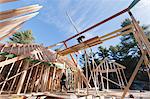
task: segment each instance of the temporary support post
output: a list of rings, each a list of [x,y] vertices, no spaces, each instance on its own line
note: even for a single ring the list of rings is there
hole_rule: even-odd
[[[106,71],[107,81],[107,92],[109,89],[109,82],[108,81],[109,77],[108,70],[109,68],[107,60],[105,63],[106,63],[107,73]]]
[[[97,92],[97,85],[95,79],[94,79],[94,75],[91,66],[93,66],[93,69],[95,69],[95,67],[94,67],[94,59],[93,59],[93,55],[92,55],[92,65],[90,64],[90,62],[89,62],[89,57],[86,50],[84,50],[85,54],[86,57],[85,57],[87,61],[88,66],[86,67],[87,68],[86,70],[87,70],[86,72],[87,72],[87,75],[88,75],[88,67],[89,67],[90,73],[92,75],[90,77],[89,76],[87,76],[88,82],[90,82],[91,79],[92,78],[95,87],[96,93],[99,93]],[[89,78],[88,77],[89,77]]]
[[[105,89],[104,85],[103,76],[101,72],[100,72],[102,85],[102,90],[104,90]]]
[[[127,81],[124,70],[122,69],[121,68],[123,75],[123,77],[125,81],[125,86],[127,83]]]
[[[86,74],[86,79],[88,80],[88,60],[89,62],[87,54],[85,51],[85,66],[86,72],[85,70]],[[89,95],[89,88],[90,87],[86,86],[87,96]],[[89,83],[90,82],[88,82],[88,83]],[[87,97],[86,96],[86,98],[87,98]]]
[[[42,77],[42,75],[44,71],[44,65],[41,65],[41,69],[40,76],[38,79],[39,79],[39,81],[37,85],[38,85],[36,91],[37,93],[39,90],[39,86],[41,89],[41,82],[40,84]]]
[[[52,68],[54,69],[53,72],[51,86],[52,84],[51,91],[55,90],[54,89],[54,81],[56,73],[56,67]]]
[[[25,63],[24,68],[25,70],[20,77],[22,79],[20,79],[18,84],[17,87],[17,94],[20,94],[21,92],[21,88],[22,90],[23,85],[27,72],[26,68],[27,70],[29,66],[29,61],[27,60],[25,60],[26,65]]]
[[[88,84],[88,79],[86,79],[86,78],[83,73],[83,72],[78,69],[78,65],[76,64],[75,60],[72,55],[73,54],[69,54],[72,60],[79,71],[80,74],[83,79],[83,80],[86,85],[86,86],[91,87],[89,83]],[[65,43],[67,42],[63,42],[66,48],[68,48],[67,44]]]
[[[125,88],[122,96],[121,99],[124,99],[125,96],[127,92],[128,92],[131,85],[136,75],[137,74],[140,67],[143,62],[144,58],[144,55],[142,55],[133,73],[126,87]]]
[[[33,90],[36,79],[39,67],[39,65],[38,65],[35,72],[33,79],[33,82],[31,84],[31,93]]]
[[[10,93],[14,86],[16,79],[16,77],[15,77],[11,85],[9,92]],[[18,68],[17,73],[19,72],[23,63],[23,60],[21,60],[21,61]]]
[[[25,85],[24,94],[26,93],[28,86],[30,78],[32,74],[33,68],[34,68],[33,66],[30,70],[30,73],[29,73],[27,81]]]
[[[130,10],[129,13],[129,14],[132,19],[133,23],[134,26],[138,34],[135,35],[138,35],[140,40],[141,40],[142,44],[143,42],[146,48],[146,50],[150,57],[150,44],[146,36],[143,31],[142,31],[140,26],[138,24],[136,20]],[[139,41],[138,42],[139,44]],[[142,50],[143,50],[143,49],[142,48]]]
[[[133,21],[133,24],[135,28],[135,31],[134,36],[137,41],[139,45],[140,51],[141,49],[142,54],[145,54],[146,51],[146,54],[148,54],[150,58],[150,43],[147,38],[143,31],[143,30],[139,25],[131,12],[130,10],[129,12],[128,12]],[[147,68],[147,67],[149,63],[148,56],[146,55],[144,60],[146,68]],[[147,71],[149,78],[150,80],[150,75],[149,71]],[[144,44],[144,48],[143,46]]]

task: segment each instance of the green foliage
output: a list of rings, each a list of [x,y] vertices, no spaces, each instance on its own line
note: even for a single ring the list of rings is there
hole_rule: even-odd
[[[34,39],[33,34],[32,36],[32,31],[31,30],[27,30],[25,31],[21,31],[16,33],[12,35],[13,36],[9,38],[10,40],[10,42],[14,43],[27,44],[33,43]]]
[[[101,59],[105,59],[103,58],[108,57],[109,53],[108,55],[109,50],[108,49],[101,46],[99,46],[98,49],[98,54],[100,58]]]

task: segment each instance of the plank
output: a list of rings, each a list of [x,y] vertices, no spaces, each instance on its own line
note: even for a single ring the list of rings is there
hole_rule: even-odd
[[[21,23],[25,21],[30,19],[38,14],[38,12],[37,12],[30,14],[19,17],[7,20],[8,21],[4,21],[0,23],[0,28],[1,30],[4,26],[8,25],[12,24],[11,25],[16,23],[21,22]]]
[[[119,36],[131,33],[132,32],[134,31],[132,30],[133,26],[132,23],[131,25],[129,25],[120,29],[114,31],[103,36],[99,37],[97,36],[83,42],[79,44],[74,45],[70,47],[60,51],[58,51],[58,54],[63,56],[68,54],[71,53],[77,52],[77,51],[85,49],[91,47],[95,46],[104,42],[105,41],[109,40],[118,36]],[[128,31],[125,31],[126,30]],[[123,31],[125,32],[122,32]]]
[[[20,8],[9,10],[1,12],[0,13],[0,20],[9,19],[7,18],[17,17],[18,16],[27,14],[35,12],[41,9],[42,7],[43,6],[39,6],[37,3],[36,5],[32,5]]]
[[[7,33],[5,34],[7,35],[3,35],[1,38],[0,36],[0,41],[16,33],[21,27],[19,24],[18,26],[13,29]]]
[[[20,78],[22,78],[18,81],[20,82],[18,83],[16,91],[17,91],[17,94],[20,94],[22,89],[25,78],[27,74],[27,70],[23,71],[23,73]],[[24,68],[27,69],[29,66],[29,61],[27,60]]]
[[[4,3],[17,1],[19,0],[0,0],[0,3]]]
[[[133,74],[131,76],[127,85],[124,90],[123,95],[122,93],[121,99],[124,99],[125,96],[127,92],[128,92],[131,85],[136,75],[137,74],[140,67],[143,62],[145,55],[142,55],[135,69],[134,70]]]
[[[88,45],[89,45],[96,41],[96,42],[100,41],[99,37],[97,36],[95,37],[94,37],[81,43],[68,48],[62,51],[59,51],[58,54],[61,55],[65,55],[71,53],[76,52],[83,49],[88,48],[87,44]]]

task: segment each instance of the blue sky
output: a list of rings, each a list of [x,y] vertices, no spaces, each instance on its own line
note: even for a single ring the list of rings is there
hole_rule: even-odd
[[[0,11],[2,11],[10,9],[17,8],[29,5],[35,4],[39,4],[43,6],[43,8],[38,12],[41,12],[37,16],[26,22],[23,26],[22,30],[30,29],[32,30],[36,40],[36,43],[45,44],[43,45],[48,46],[64,40],[73,35],[77,33],[76,32],[72,25],[70,23],[66,15],[66,11],[67,11],[74,21],[78,29],[81,31],[98,22],[110,16],[127,7],[133,0],[19,0],[19,1],[0,5]],[[96,28],[89,32],[85,33],[86,39],[88,39],[95,36],[100,36],[113,31],[119,28],[121,23],[124,19],[129,17],[128,14],[123,14],[107,23]],[[141,24],[150,24],[150,0],[141,0],[139,4],[138,4],[132,9],[133,13],[138,20],[139,20]],[[115,45],[119,43],[119,38],[115,38],[115,39],[110,40],[102,44],[103,46],[107,47],[111,45]],[[73,45],[77,41],[75,39],[68,42],[69,45]]]

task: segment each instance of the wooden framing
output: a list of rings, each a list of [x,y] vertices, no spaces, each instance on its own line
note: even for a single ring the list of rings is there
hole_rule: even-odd
[[[7,33],[5,34],[7,35],[3,35],[1,38],[0,36],[0,41],[16,33],[21,27],[19,24],[18,26],[14,28],[14,29]]]
[[[23,15],[35,12],[41,9],[42,7],[43,6],[39,6],[37,3],[36,5],[32,5],[20,8],[16,9],[14,9],[6,11],[0,12],[0,20],[2,20],[14,17],[21,15]]]
[[[16,24],[17,23],[21,23],[28,20],[33,17],[37,15],[39,13],[37,12],[30,14],[16,18],[8,20],[9,21],[5,21],[0,23],[1,31],[3,30],[5,26],[10,25]]]
[[[60,51],[58,51],[58,54],[63,56],[71,53],[77,52],[77,51],[85,49],[90,47],[95,46],[104,42],[105,41],[116,37],[119,36],[131,33],[132,32],[134,31],[132,30],[133,26],[132,23],[131,25],[129,25],[123,28],[117,30],[113,32],[112,32],[100,37],[97,36],[81,43],[70,47]],[[128,31],[125,31],[126,30]],[[126,32],[123,32],[124,31]]]
[[[1,40],[7,37],[12,35],[13,34],[18,30],[20,29],[20,25],[21,25],[25,22],[38,14],[37,10],[38,11],[43,7],[38,5],[38,4],[35,5],[33,5],[20,8],[9,10],[1,12],[0,13],[0,21],[1,19],[0,26],[0,31],[1,35],[0,40]],[[18,1],[16,0],[1,0],[0,3],[10,2],[13,1]]]
[[[0,94],[2,94],[5,89],[9,93],[13,92],[19,94],[23,92],[24,94],[29,92],[28,88],[31,88],[30,92],[36,91],[37,92],[43,92],[49,90],[53,91],[56,86],[54,82],[57,76],[61,76],[57,74],[57,69],[58,68],[54,67],[53,74],[49,82],[49,73],[51,68],[41,62],[49,62],[53,63],[55,62],[64,63],[64,61],[69,68],[77,70],[77,73],[72,72],[72,79],[74,82],[74,89],[79,89],[81,82],[85,83],[87,90],[87,95],[89,95],[90,83],[89,85],[90,80],[93,80],[95,87],[97,93],[97,87],[101,86],[100,85],[99,80],[99,75],[101,79],[102,88],[104,91],[105,87],[104,78],[106,81],[106,87],[109,91],[109,82],[110,82],[120,87],[125,89],[121,98],[123,99],[128,91],[137,73],[140,66],[144,62],[147,67],[150,67],[150,63],[149,59],[150,55],[150,44],[142,29],[129,10],[140,0],[138,0],[133,3],[127,8],[108,18],[92,26],[60,43],[50,46],[46,48],[40,45],[24,44],[25,45],[17,44],[8,44],[0,45],[0,52],[5,52],[17,55],[15,58],[5,58],[5,60],[0,62],[0,68],[1,66],[0,74],[1,78],[4,78],[0,82],[1,87]],[[131,33],[132,32],[134,36],[138,43],[138,46],[142,52],[142,56],[139,61],[128,83],[123,70],[125,67],[119,64],[106,59],[99,64],[95,69],[93,61],[93,68],[89,67],[88,71],[88,65],[90,65],[87,55],[86,56],[86,78],[83,73],[78,67],[78,65],[74,58],[72,54],[81,50],[95,46],[115,37]],[[2,20],[0,23],[0,31],[1,35],[0,40],[10,36],[20,29],[22,24],[33,17],[39,13],[37,11],[42,7],[38,5],[32,5],[16,9],[0,12],[0,20]],[[97,36],[81,43],[70,47],[67,46],[66,42],[77,36],[82,34],[108,21],[126,12],[128,11],[132,19],[132,24],[120,29],[102,36],[101,37]],[[57,53],[54,53],[46,49],[59,45],[63,43],[67,49],[62,50]],[[112,81],[109,77],[109,73],[116,73],[117,78],[118,82]],[[34,64],[30,62],[26,58],[30,56],[34,60],[38,60],[39,62]],[[1,0],[0,3],[10,2],[18,0]],[[70,53],[71,61],[67,58],[62,56],[66,55]],[[18,70],[13,75],[13,69],[17,65]],[[8,69],[7,75],[2,72],[4,69]],[[90,69],[91,76],[89,78],[88,73]],[[36,86],[35,83],[38,79],[39,80],[37,84],[40,86]],[[78,76],[80,76],[81,80],[78,79]],[[150,74],[148,71],[148,75],[150,78]],[[106,73],[106,77],[102,74]],[[20,77],[22,79],[17,79]],[[126,83],[128,85],[125,87]],[[19,64],[18,66],[18,62],[20,62]],[[59,80],[59,78],[56,79]],[[86,54],[86,50],[85,53]]]
[[[105,58],[96,68],[91,71],[100,73],[101,78],[102,90],[104,90],[105,89],[104,84],[104,80],[102,79],[106,79],[107,84],[106,82],[107,88],[106,88],[108,92],[109,86],[109,82],[110,82],[120,87],[121,88],[123,88],[124,87],[126,82],[123,81],[123,77],[125,76],[121,75],[121,71],[122,73],[124,68],[125,70],[125,67],[115,62],[108,60],[108,58]],[[118,81],[118,83],[114,81],[113,81],[107,77],[110,77],[108,75],[111,73],[116,73]],[[103,74],[106,74],[106,77],[103,76]],[[98,78],[98,74],[97,76],[94,77]],[[100,81],[96,82],[99,83],[99,82]],[[124,79],[126,79],[125,77]]]
[[[17,1],[19,0],[0,0],[0,3],[4,3]]]
[[[142,56],[139,61],[130,79],[126,87],[125,88],[122,96],[121,99],[124,99],[125,96],[127,92],[128,92],[131,85],[136,75],[137,74],[140,67],[143,61],[145,56],[142,55]]]
[[[135,32],[133,32],[135,38],[138,43],[138,47],[140,48],[142,55],[133,73],[125,89],[121,98],[122,99],[124,99],[125,96],[127,92],[128,92],[131,85],[138,71],[140,66],[141,66],[142,62],[144,61],[146,67],[150,62],[148,58],[148,55],[150,58],[150,44],[142,29],[137,22],[133,15],[129,10],[128,12],[129,14],[132,19],[132,22],[134,26],[135,30]],[[150,75],[149,77],[150,73],[148,72],[147,72],[150,80]]]
[[[20,94],[21,92],[22,87],[27,73],[27,70],[25,70],[21,76],[21,78],[18,84],[17,89],[17,94]],[[26,61],[26,64],[24,68],[27,69],[29,66],[29,61]]]

